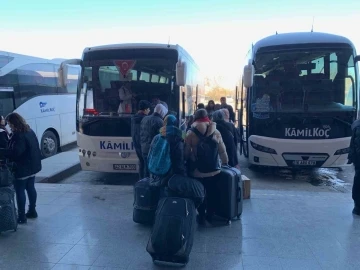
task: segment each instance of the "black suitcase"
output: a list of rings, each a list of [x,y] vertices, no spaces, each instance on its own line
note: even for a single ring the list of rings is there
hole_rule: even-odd
[[[242,213],[243,207],[243,197],[242,182],[241,173],[238,169],[228,166],[223,166],[219,175],[218,173],[216,184],[219,196],[218,201],[214,204],[215,210],[215,214],[220,217],[225,218],[230,225],[232,221],[236,216],[239,220]]]
[[[151,256],[154,263],[161,262],[180,264],[185,265],[188,263],[190,254],[192,249],[196,223],[196,210],[193,201],[189,199],[173,197],[168,197],[160,200],[156,213],[155,222],[147,247],[147,251]]]
[[[194,204],[195,204],[195,208],[197,208],[203,203],[205,196],[205,190],[203,184],[197,180],[186,176],[175,174],[169,179],[168,184],[168,190],[169,196],[176,197],[187,198],[193,200]]]
[[[0,189],[0,233],[5,232],[11,230],[16,231],[18,223],[17,222],[17,217],[14,197],[14,192],[12,188],[8,187],[3,187],[1,188]]]
[[[133,222],[148,225],[152,225],[154,221],[155,217],[155,212],[159,201],[160,195],[160,187],[152,186],[150,185],[151,179],[149,178],[144,178],[136,183],[134,187]]]

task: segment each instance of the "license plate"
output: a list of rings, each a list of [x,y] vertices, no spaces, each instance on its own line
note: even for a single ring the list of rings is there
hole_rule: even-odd
[[[309,161],[299,160],[295,160],[297,161],[293,161],[293,165],[309,166],[313,166],[316,165],[316,161]]]
[[[132,171],[136,170],[136,165],[134,164],[114,164],[113,167],[114,170],[121,170]]]

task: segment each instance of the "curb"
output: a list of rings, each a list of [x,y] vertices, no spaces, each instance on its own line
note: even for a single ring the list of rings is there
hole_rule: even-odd
[[[80,163],[78,163],[73,165],[72,165],[65,169],[52,175],[45,177],[36,177],[35,181],[37,182],[35,183],[55,183],[59,182],[68,177],[69,177],[78,172],[81,171],[81,167]]]

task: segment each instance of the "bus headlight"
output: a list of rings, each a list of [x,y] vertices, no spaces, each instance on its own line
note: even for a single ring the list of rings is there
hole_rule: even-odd
[[[260,145],[255,143],[251,141],[250,142],[252,147],[258,151],[272,154],[277,154],[277,153],[274,149]]]
[[[120,153],[120,155],[122,158],[126,158],[130,157],[130,153],[128,152],[124,152]]]
[[[348,147],[346,148],[340,149],[336,151],[334,155],[338,155],[347,154],[350,152],[350,148]]]

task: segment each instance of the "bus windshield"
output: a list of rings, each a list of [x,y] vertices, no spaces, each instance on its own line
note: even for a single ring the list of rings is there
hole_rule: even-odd
[[[137,112],[137,105],[140,100],[147,100],[155,104],[160,101],[165,102],[168,106],[169,110],[175,105],[175,101],[171,96],[172,83],[175,77],[175,72],[176,58],[172,59],[163,58],[159,57],[155,58],[151,57],[135,57],[124,56],[123,59],[116,58],[107,60],[89,61],[84,61],[82,79],[82,83],[78,98],[79,108],[78,112],[80,117],[85,116],[90,113],[105,117],[110,116],[118,116],[127,117]],[[125,61],[130,69],[126,75],[120,65]]]
[[[298,113],[325,112],[354,111],[355,107],[356,97],[355,93],[357,88],[353,52],[351,49],[333,49],[307,48],[309,49],[283,50],[278,50],[264,51],[256,55],[254,60],[255,72],[254,84],[252,88],[251,109],[253,113],[272,112],[291,112]]]

